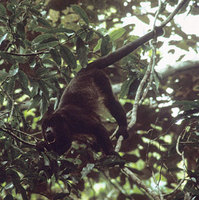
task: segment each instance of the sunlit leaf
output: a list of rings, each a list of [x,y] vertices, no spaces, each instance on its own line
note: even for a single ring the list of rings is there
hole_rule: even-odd
[[[81,172],[82,178],[86,177],[88,174],[89,173],[90,173],[92,169],[93,169],[95,165],[93,163],[89,163],[86,165],[87,166],[83,168]]]
[[[76,68],[77,64],[76,65],[76,60],[72,52],[65,46],[60,46],[60,52],[61,56],[67,64],[73,68]]]
[[[14,66],[9,70],[9,75],[12,76],[14,76],[18,73],[19,69],[18,67]]]
[[[76,5],[72,5],[72,8],[75,12],[76,13],[84,20],[86,24],[89,24],[89,20],[87,14],[86,13],[80,6]]]
[[[0,39],[0,45],[1,45],[3,41],[7,38],[8,33],[4,34]]]
[[[113,40],[114,41],[122,37],[122,35],[127,31],[123,28],[120,28],[113,30],[109,35],[112,41]]]
[[[96,46],[94,47],[93,51],[95,52],[99,50],[100,50],[101,42],[102,44],[102,40],[101,37],[98,41]]]

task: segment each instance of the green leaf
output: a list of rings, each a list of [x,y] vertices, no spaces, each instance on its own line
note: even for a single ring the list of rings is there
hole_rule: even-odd
[[[37,20],[37,22],[41,24],[46,27],[49,27],[50,29],[51,26],[49,22],[43,18],[39,17]]]
[[[89,25],[89,21],[88,17],[86,13],[81,7],[76,5],[72,5],[72,8],[76,14],[77,14],[84,20],[87,25]]]
[[[18,63],[26,63],[27,60],[28,59],[22,56],[12,56],[13,59]]]
[[[3,105],[5,95],[0,93],[0,105]],[[0,125],[1,127],[1,123],[0,121]]]
[[[87,48],[84,43],[82,39],[79,37],[78,36],[76,43],[76,49],[78,58],[82,67],[86,67],[88,63],[87,54]]]
[[[18,75],[20,81],[23,86],[24,84],[24,87],[27,87],[29,79],[28,81],[28,79],[27,75],[21,70],[19,70]]]
[[[31,85],[32,89],[33,88],[31,92],[31,97],[33,97],[37,95],[38,94],[39,86],[38,82],[34,81],[31,81],[30,79]]]
[[[9,94],[11,95],[9,96],[12,96],[14,92],[15,84],[16,77],[14,76],[9,79],[9,80],[10,81],[5,84],[4,85],[4,90]]]
[[[100,50],[101,45],[102,41],[102,39],[100,38],[97,43],[98,44],[94,47],[93,51],[95,52],[99,50]]]
[[[2,3],[0,3],[0,16],[7,16],[7,14],[6,9]]]
[[[40,104],[41,99],[42,99],[40,95],[37,95],[33,97],[33,100],[29,108],[29,109],[34,108]]]
[[[50,29],[49,32],[50,33],[71,33],[69,34],[74,33],[75,33],[75,31],[71,29],[63,28],[52,28],[54,29]]]
[[[127,31],[123,28],[120,28],[116,29],[112,31],[111,32],[109,35],[112,41],[113,40],[114,41],[122,37],[122,35]]]
[[[0,39],[0,45],[1,45],[3,41],[7,38],[8,33],[4,34]]]
[[[94,33],[95,32],[91,30],[87,33],[86,38],[87,43],[88,42],[92,40]]]
[[[26,74],[21,70],[19,70],[18,75],[19,81],[21,85],[23,90],[26,94],[30,96],[31,93],[30,92],[29,87],[28,89],[29,81],[29,80]]]
[[[49,73],[49,70],[47,68],[41,67],[37,69],[36,72],[36,76],[40,78],[43,78],[41,77]]]
[[[130,87],[133,82],[134,82],[135,78],[131,78],[133,79],[128,79],[123,83],[120,94],[120,98],[123,98],[126,94],[127,96]]]
[[[61,65],[61,57],[59,53],[56,49],[52,49],[51,48],[50,53],[53,59],[57,64],[57,65]]]
[[[1,59],[3,59],[7,61],[7,62],[12,64],[16,64],[16,63],[15,59],[12,58],[14,57],[5,52],[1,52],[0,50],[0,55]]]
[[[17,24],[17,33],[22,37],[20,38],[25,39],[25,27],[23,23],[21,22]]]
[[[107,34],[106,36],[102,38],[102,41],[100,49],[101,50],[101,54],[102,56],[106,55],[111,51],[112,47],[112,45],[110,41],[110,38]]]
[[[40,11],[34,8],[29,7],[29,9],[32,13],[33,15],[37,16],[37,17],[41,15],[41,13],[39,12]]]
[[[0,82],[4,81],[9,75],[8,73],[3,70],[0,70]]]
[[[12,22],[15,17],[15,12],[16,8],[14,4],[12,4],[14,3],[10,1],[10,3],[7,3],[6,6],[7,10],[11,12],[13,15],[10,16],[10,19]]]
[[[77,67],[76,60],[73,54],[68,48],[64,46],[60,46],[60,52],[61,56],[67,64],[73,68],[76,68]]]
[[[47,49],[55,47],[60,43],[57,41],[51,41],[53,42],[43,43],[36,45],[35,49],[39,50],[44,49],[46,49],[47,47]]]
[[[45,96],[45,99],[49,99],[49,91],[47,87],[45,82],[41,80],[39,81],[40,89],[41,89],[43,93],[42,98],[42,102],[45,100],[43,100]]]
[[[41,112],[41,116],[42,116],[47,112],[48,108],[48,102],[45,96],[42,96],[42,100],[41,98],[42,102],[40,108]]]
[[[47,28],[41,27],[38,27],[34,28],[34,31],[38,32],[51,33],[71,33],[69,34],[74,33],[75,33],[75,31],[71,29],[63,28]]]
[[[10,70],[9,69],[9,74],[11,77],[16,75],[18,73],[19,69],[17,66],[12,66]]]
[[[42,34],[38,36],[32,41],[34,44],[43,42],[44,41],[50,39],[50,38],[55,39],[54,35],[47,33],[46,34]]]

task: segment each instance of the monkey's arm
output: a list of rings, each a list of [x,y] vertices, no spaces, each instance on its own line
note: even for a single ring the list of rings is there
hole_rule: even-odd
[[[37,142],[36,147],[36,149],[40,152],[44,152],[45,150],[50,151],[51,149],[49,145],[48,145],[46,141],[39,141],[41,142]]]

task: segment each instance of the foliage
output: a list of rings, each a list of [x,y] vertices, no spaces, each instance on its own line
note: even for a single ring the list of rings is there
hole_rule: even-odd
[[[197,68],[170,76],[159,82],[158,76],[154,73],[155,79],[143,103],[139,106],[137,122],[133,128],[129,130],[130,137],[123,142],[119,159],[110,156],[106,157],[101,153],[97,153],[93,149],[92,140],[83,138],[79,142],[74,142],[71,150],[66,154],[60,157],[51,152],[40,153],[30,145],[19,142],[11,133],[29,143],[34,144],[41,139],[40,127],[42,116],[56,108],[64,88],[76,74],[78,70],[100,57],[137,38],[134,33],[137,24],[122,25],[124,17],[130,14],[147,25],[151,25],[155,15],[154,11],[158,10],[158,1],[86,0],[65,1],[59,0],[51,0],[50,2],[43,0],[32,1],[28,0],[3,0],[0,4],[0,156],[0,197],[5,200],[20,199],[130,199],[151,199],[140,186],[131,179],[122,169],[124,165],[132,172],[136,174],[145,185],[153,191],[158,193],[162,192],[165,199],[181,200],[185,198],[190,199],[199,198],[198,187],[199,168],[198,161],[199,150],[198,145],[198,112],[199,108],[198,99],[198,79]],[[119,97],[127,113],[132,110],[137,88],[149,62],[148,58],[151,54],[151,46],[147,43],[117,63],[106,69],[113,84],[122,85]],[[163,42],[157,42],[158,52],[155,59],[161,62],[163,52],[175,54],[176,47],[183,50],[177,61],[182,60],[188,50],[192,49],[197,52],[198,44],[198,39],[197,35],[183,33],[180,26],[173,21],[165,28],[164,38],[168,43],[168,49],[161,49]],[[159,17],[160,21],[171,12],[169,8],[177,6],[177,1],[164,1]],[[181,11],[181,15],[187,11],[191,15],[197,15],[198,1],[192,0],[190,4],[185,6]],[[115,130],[116,124],[110,116],[105,123],[111,133]],[[172,38],[173,34],[183,39],[179,41]],[[176,110],[180,111],[177,118],[172,117]],[[149,6],[149,10],[144,11],[144,6]],[[113,143],[117,143],[114,138]]]

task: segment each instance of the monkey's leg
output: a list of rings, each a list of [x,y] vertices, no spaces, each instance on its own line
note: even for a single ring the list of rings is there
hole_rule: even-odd
[[[116,137],[118,137],[121,135],[123,135],[125,139],[126,138],[128,137],[127,128],[127,124],[126,115],[124,110],[120,103],[116,100],[112,91],[112,90],[109,79],[108,78],[103,72],[98,70],[94,74],[94,80],[95,84],[99,87],[104,96],[104,103],[106,107],[107,107],[111,114],[116,120],[119,126],[119,128],[116,134]]]
[[[113,146],[110,139],[109,140],[109,135],[106,129],[105,128],[97,118],[91,116],[96,114],[89,113],[91,114],[89,115],[84,113],[84,110],[77,108],[76,109],[73,107],[70,112],[67,112],[67,117],[69,121],[68,121],[70,125],[70,129],[71,129],[73,133],[84,134],[90,135],[94,135],[97,141],[96,141],[98,145],[102,148],[105,154],[108,155],[115,154]]]

